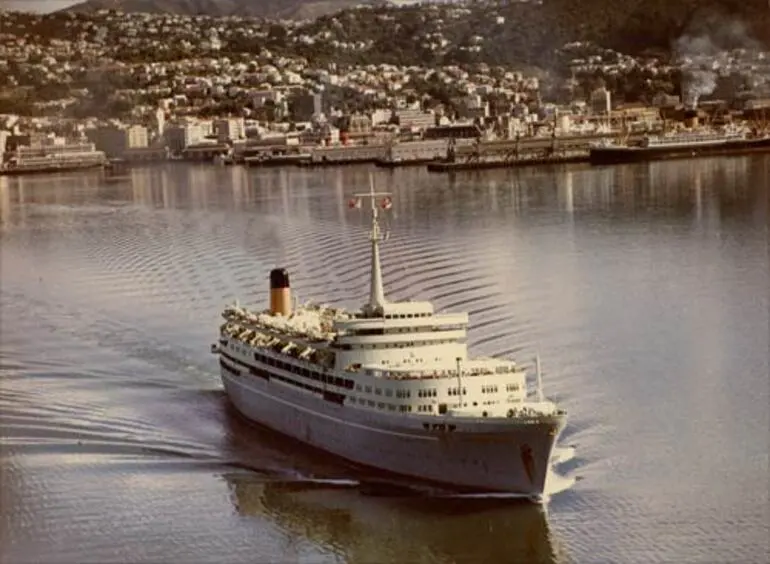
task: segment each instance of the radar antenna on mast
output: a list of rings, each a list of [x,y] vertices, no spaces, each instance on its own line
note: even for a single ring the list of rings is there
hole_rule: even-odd
[[[369,174],[370,188],[369,193],[355,193],[349,203],[349,208],[361,209],[363,198],[369,198],[371,213],[371,229],[369,233],[369,239],[372,245],[371,252],[370,297],[366,308],[368,314],[379,314],[386,302],[382,277],[379,253],[379,246],[380,242],[388,239],[388,233],[383,234],[379,221],[380,208],[384,213],[392,208],[391,192],[375,192],[373,175]]]

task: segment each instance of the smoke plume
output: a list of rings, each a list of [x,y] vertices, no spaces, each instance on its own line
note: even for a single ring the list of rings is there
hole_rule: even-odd
[[[696,108],[700,98],[714,92],[720,71],[728,73],[729,53],[738,50],[742,52],[755,54],[762,50],[760,43],[751,37],[745,25],[739,20],[726,18],[717,14],[712,14],[708,17],[695,22],[685,34],[675,41],[674,48],[675,61],[682,69],[682,85],[683,103]]]
[[[699,100],[701,96],[705,96],[710,94],[715,90],[716,86],[717,75],[713,71],[698,69],[687,71],[687,82],[685,88],[685,103],[696,109]]]

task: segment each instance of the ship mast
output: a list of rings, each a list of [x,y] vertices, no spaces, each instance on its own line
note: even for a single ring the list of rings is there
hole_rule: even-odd
[[[350,207],[360,208],[362,199],[370,198],[371,218],[371,228],[369,235],[371,246],[370,294],[368,303],[365,307],[371,315],[381,311],[386,302],[383,283],[379,252],[379,243],[388,238],[382,231],[378,220],[380,207],[384,210],[389,210],[392,204],[389,192],[375,192],[373,176],[370,175],[370,192],[354,194],[354,198],[350,203]],[[378,204],[377,198],[382,198]]]

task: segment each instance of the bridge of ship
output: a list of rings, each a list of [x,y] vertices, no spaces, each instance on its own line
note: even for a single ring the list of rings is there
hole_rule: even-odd
[[[431,302],[387,302],[374,310],[366,310],[353,318],[335,320],[334,324],[337,335],[333,346],[345,349],[361,345],[395,344],[406,340],[423,342],[427,344],[438,341],[458,341],[467,337],[468,313],[457,313],[435,314]],[[418,369],[399,362],[383,365],[363,365],[356,362],[346,367],[347,372],[359,372],[379,378],[395,380],[416,380],[444,378],[458,374],[455,367],[448,369],[446,359],[441,362],[427,364]],[[509,362],[487,359],[469,360],[462,358],[462,372],[463,376],[490,375],[514,372],[516,366]],[[451,357],[452,364],[457,359]]]
[[[419,334],[420,340],[457,339],[465,338],[468,321],[468,313],[435,314],[431,302],[387,302],[374,308],[367,306],[361,312],[345,319],[334,319],[337,345],[375,344],[391,342],[394,337],[406,335],[414,336]]]

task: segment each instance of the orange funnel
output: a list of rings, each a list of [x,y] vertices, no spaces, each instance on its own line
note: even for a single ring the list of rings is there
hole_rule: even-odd
[[[291,314],[291,294],[288,271],[283,268],[275,268],[270,273],[270,311],[272,315],[281,315],[287,317]]]

